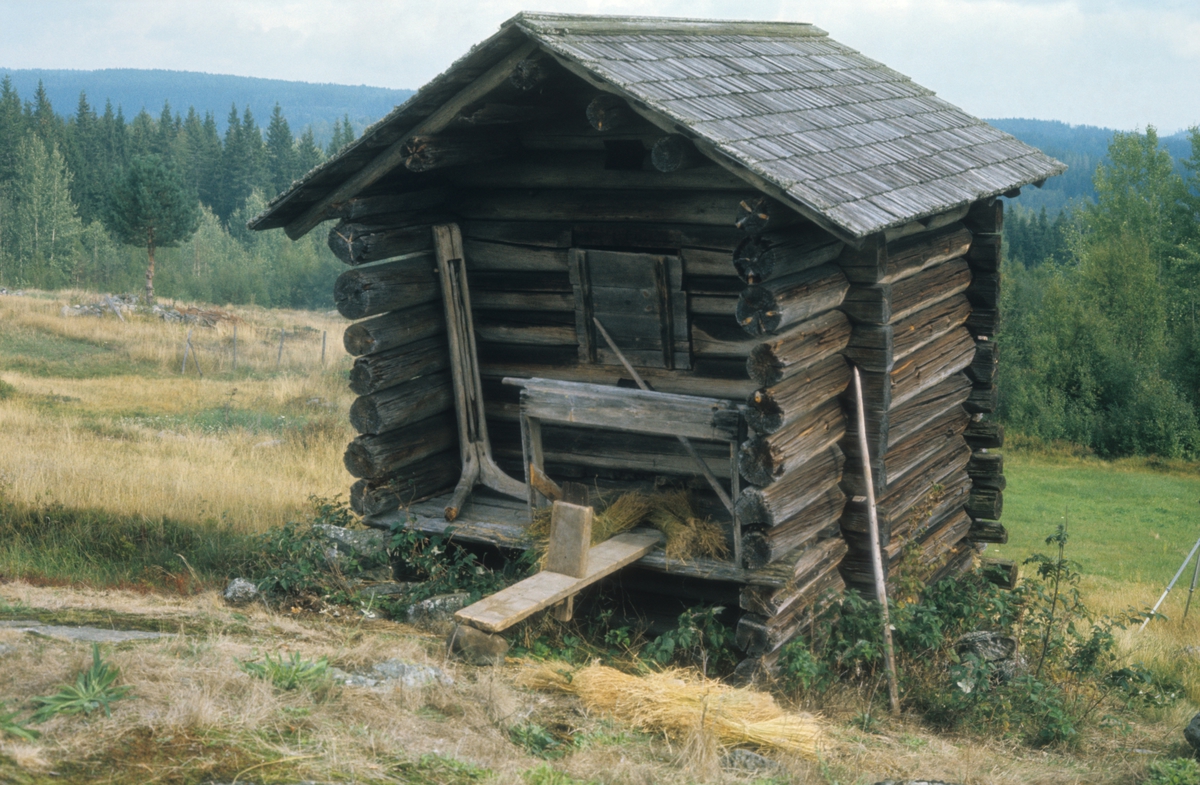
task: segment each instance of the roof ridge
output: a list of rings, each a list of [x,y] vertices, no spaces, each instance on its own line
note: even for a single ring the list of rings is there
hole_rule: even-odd
[[[812,24],[799,22],[748,20],[718,20],[680,17],[656,17],[648,16],[571,14],[522,11],[502,24],[501,28],[513,25],[545,35],[593,35],[643,33],[685,33],[693,35],[738,35],[788,37],[827,37],[828,33]]]

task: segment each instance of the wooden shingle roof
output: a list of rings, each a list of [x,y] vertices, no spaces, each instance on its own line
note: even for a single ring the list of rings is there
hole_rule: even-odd
[[[480,45],[336,157],[298,182],[249,225],[259,230],[284,225],[319,198],[323,184],[339,182],[381,148],[391,144],[458,89],[467,75],[479,73],[530,37],[585,80],[619,93],[663,128],[689,134],[700,149],[755,185],[848,239],[858,239],[1063,173],[1065,165],[953,106],[901,74],[833,40],[813,25],[523,13],[506,22],[497,35]]]

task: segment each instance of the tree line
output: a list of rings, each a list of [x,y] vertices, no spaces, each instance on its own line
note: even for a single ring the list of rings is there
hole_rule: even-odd
[[[143,109],[131,121],[108,101],[98,113],[82,92],[73,115],[58,115],[41,85],[30,100],[23,101],[7,77],[0,82],[0,286],[54,288],[70,286],[109,291],[138,291],[148,273],[162,294],[180,298],[272,306],[315,307],[327,305],[340,265],[315,235],[293,242],[274,233],[249,233],[245,221],[265,207],[266,200],[355,138],[348,116],[337,122],[328,148],[320,148],[310,127],[296,137],[278,104],[264,130],[249,110],[232,107],[223,136],[210,112],[201,117],[192,107],[184,116],[165,104],[157,119]],[[157,200],[160,208],[154,216],[144,212]],[[161,248],[156,273],[154,277],[154,251]]]
[[[1014,205],[1006,219],[1002,323],[999,335],[1001,416],[1015,431],[1046,441],[1063,440],[1087,446],[1105,457],[1141,454],[1200,459],[1200,330],[1197,311],[1200,297],[1200,129],[1190,130],[1191,156],[1178,168],[1151,126],[1143,133],[1115,133],[1106,157],[1093,172],[1096,201],[1050,219],[1044,210],[1036,214]]]

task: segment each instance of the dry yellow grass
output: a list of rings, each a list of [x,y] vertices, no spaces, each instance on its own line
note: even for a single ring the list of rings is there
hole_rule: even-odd
[[[238,372],[232,372],[232,321],[221,322],[214,328],[193,327],[192,336],[205,376],[199,379],[190,363],[186,375],[179,374],[187,326],[146,316],[65,318],[58,312],[71,299],[93,299],[69,293],[58,298],[0,297],[0,361],[15,370],[0,370],[0,378],[15,390],[0,402],[0,488],[12,501],[31,505],[51,501],[67,506],[149,518],[168,517],[184,521],[224,518],[250,531],[278,524],[302,511],[310,494],[329,496],[346,492],[353,479],[342,468],[341,453],[353,435],[346,416],[352,398],[343,376],[351,361],[341,346],[342,318],[314,313],[243,308],[224,309],[238,319]],[[279,328],[288,330],[283,361],[276,369]],[[326,365],[320,365],[321,332],[327,333]]]

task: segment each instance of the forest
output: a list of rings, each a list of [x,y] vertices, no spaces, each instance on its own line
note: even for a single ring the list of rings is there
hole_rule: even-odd
[[[1200,129],[1189,131],[1190,155],[1179,166],[1151,126],[1144,132],[1116,133],[1092,175],[1096,198],[1051,218],[1046,211],[1022,210],[1019,199],[1010,205],[1005,225],[1003,322],[999,333],[1001,416],[1015,432],[1042,442],[1065,441],[1084,446],[1105,457],[1141,454],[1194,460],[1200,457],[1200,333],[1197,329],[1197,296],[1200,292]]]
[[[118,199],[139,184],[138,174],[157,178],[178,204],[173,226],[158,226],[155,292],[170,297],[222,303],[254,303],[266,306],[329,307],[333,282],[341,267],[316,232],[294,243],[278,233],[250,233],[245,221],[263,208],[267,200],[355,137],[348,118],[337,121],[325,150],[317,144],[311,127],[296,137],[278,105],[263,130],[249,109],[231,108],[222,136],[211,112],[202,117],[192,108],[184,116],[165,104],[157,119],[143,109],[130,121],[110,102],[98,113],[82,92],[73,115],[58,115],[41,85],[30,99],[24,101],[7,77],[0,84],[0,287],[83,288],[107,291],[142,291],[147,267],[147,247],[132,198]]]

